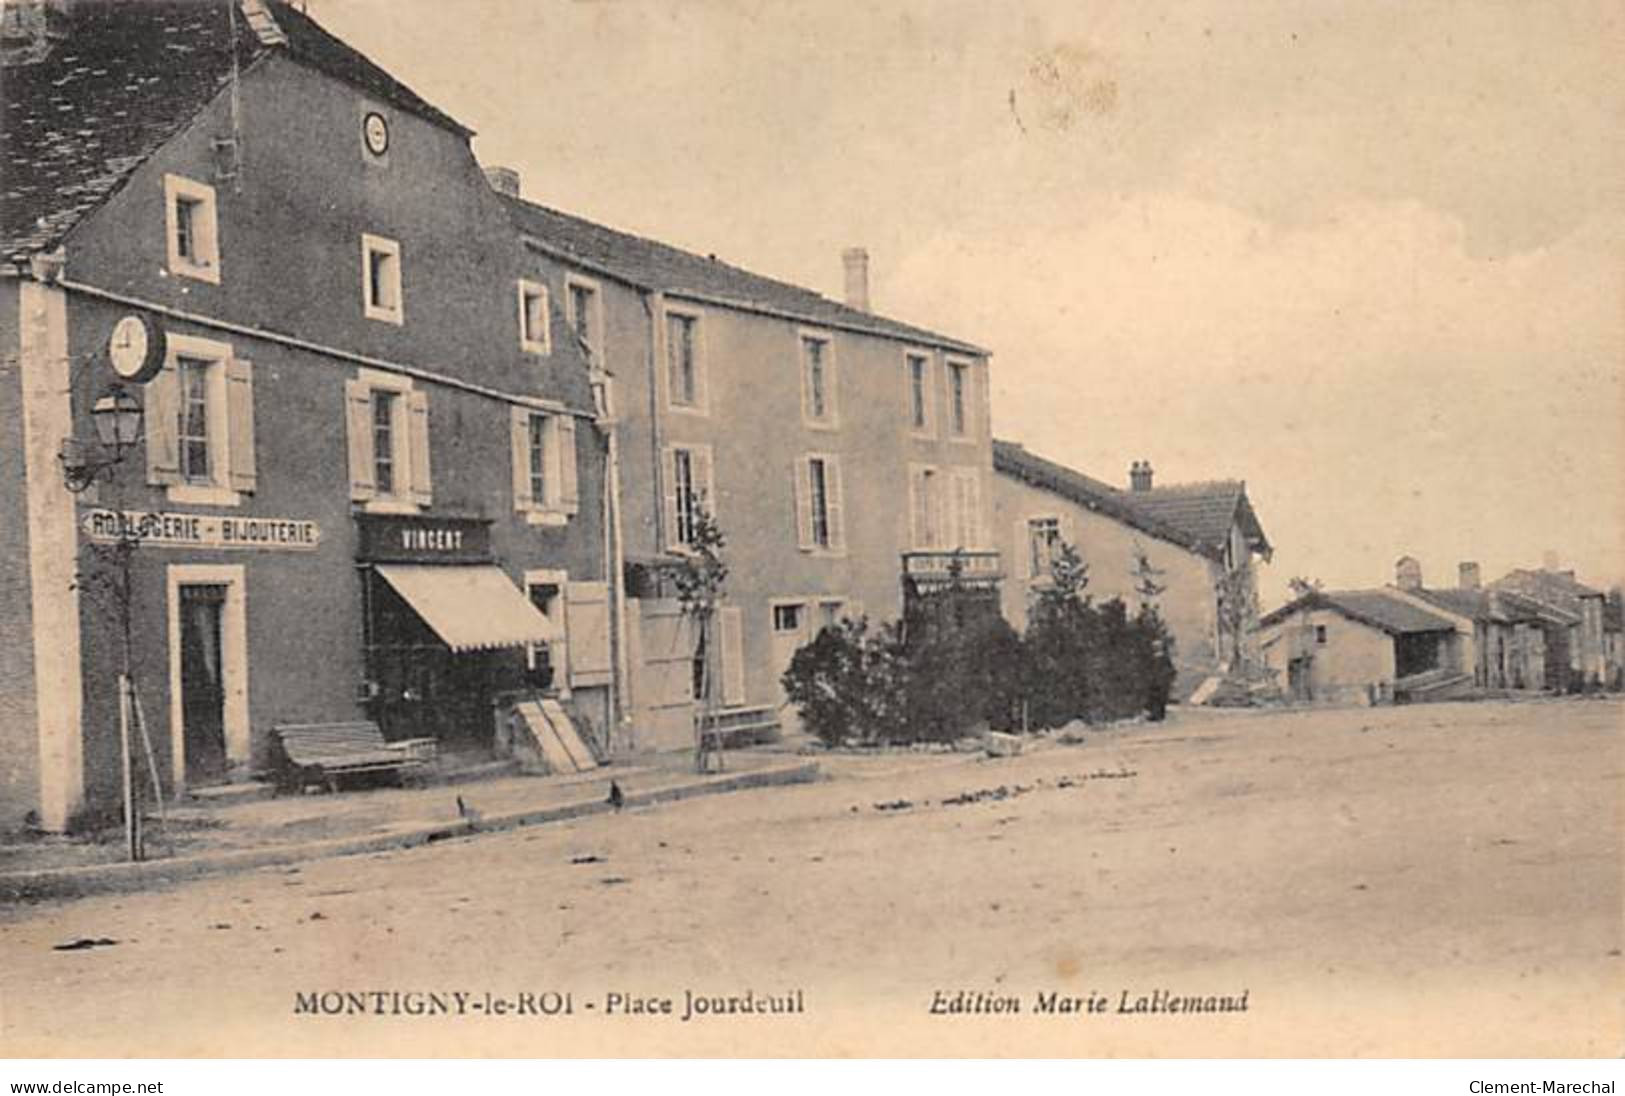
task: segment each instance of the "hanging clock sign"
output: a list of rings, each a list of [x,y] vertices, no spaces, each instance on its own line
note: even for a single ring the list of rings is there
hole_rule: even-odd
[[[167,351],[167,342],[164,331],[151,316],[140,313],[131,313],[120,319],[113,329],[108,342],[107,352],[109,361],[114,371],[121,379],[134,383],[145,383],[157,375],[163,366]]]

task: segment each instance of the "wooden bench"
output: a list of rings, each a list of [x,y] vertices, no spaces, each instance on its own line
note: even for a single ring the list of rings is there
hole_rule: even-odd
[[[365,721],[344,723],[279,725],[272,729],[277,749],[277,782],[280,790],[301,791],[311,783],[325,784],[331,792],[338,792],[337,777],[351,774],[394,771],[402,776],[419,771],[435,760],[438,742],[432,738],[418,738],[387,742],[376,723]]]

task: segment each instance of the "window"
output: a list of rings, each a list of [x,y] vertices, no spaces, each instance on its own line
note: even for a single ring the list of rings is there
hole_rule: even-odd
[[[796,465],[795,498],[799,547],[805,551],[838,553],[844,549],[840,469],[836,457],[825,454],[811,454],[801,458]]]
[[[833,627],[837,625],[844,614],[845,604],[842,600],[824,600],[819,603],[819,623],[820,629]]]
[[[968,400],[969,367],[965,363],[949,362],[947,372],[949,391],[949,421],[951,433],[958,437],[967,436],[969,431]]]
[[[165,487],[170,502],[225,505],[239,505],[242,495],[257,488],[252,362],[235,357],[230,344],[172,333],[167,336],[169,355],[161,372],[148,383],[145,398],[147,480],[150,485]]]
[[[939,547],[940,477],[935,468],[915,465],[910,467],[910,521],[912,546],[917,550],[932,550]]]
[[[781,604],[773,606],[773,630],[777,633],[792,633],[800,631],[804,606],[800,604]]]
[[[209,371],[213,363],[206,359],[180,355],[177,359],[176,370],[180,388],[179,416],[177,426],[181,480],[191,484],[213,484],[209,445]]]
[[[400,325],[403,321],[401,250],[396,241],[363,233],[362,240],[363,287],[364,315],[369,318]]]
[[[1327,642],[1327,627],[1324,625],[1315,625],[1315,637],[1317,645],[1325,645]]]
[[[395,471],[402,463],[397,452],[397,445],[400,434],[396,424],[399,393],[381,388],[371,394],[373,459],[374,463],[374,481],[378,494],[391,497],[396,494],[396,480]]]
[[[569,325],[576,338],[585,349],[590,365],[601,368],[602,326],[601,295],[597,283],[570,274],[566,278],[568,317]]]
[[[1032,518],[1028,522],[1030,577],[1046,580],[1051,574],[1057,546],[1060,540],[1060,519],[1053,517]]]
[[[543,284],[520,279],[518,286],[518,303],[521,347],[527,352],[545,355],[550,353],[549,297],[547,287]]]
[[[217,209],[214,188],[179,175],[166,174],[164,178],[167,242],[167,268],[171,273],[216,284],[220,282],[220,262],[217,228]]]
[[[579,510],[576,458],[576,423],[573,416],[547,413],[517,405],[511,412],[512,456],[515,509],[525,515],[529,524],[563,524]]]
[[[560,570],[527,570],[524,574],[526,591],[532,604],[557,627],[557,637],[546,644],[534,644],[527,647],[527,666],[532,684],[538,688],[554,690],[562,699],[570,697],[570,664],[566,604],[567,572]]]
[[[949,492],[947,521],[943,522],[951,542],[946,546],[958,549],[977,549],[983,546],[983,526],[980,502],[980,476],[975,468],[957,468],[949,471],[947,485]]]
[[[905,356],[910,430],[916,433],[925,434],[930,432],[930,357],[922,353],[909,352]]]
[[[831,427],[836,426],[836,381],[833,342],[828,336],[820,334],[802,334],[801,339],[802,401],[803,420],[808,426]]]
[[[410,513],[428,505],[432,499],[428,429],[429,394],[414,387],[411,379],[380,370],[360,369],[357,378],[346,382],[347,447],[352,499],[373,512]]]
[[[665,499],[666,539],[668,548],[680,550],[694,543],[701,512],[714,513],[710,449],[702,446],[676,446],[666,449],[666,481]]]
[[[697,314],[668,311],[666,315],[666,337],[668,401],[673,408],[698,411],[704,411],[704,378],[699,346],[699,318]]]

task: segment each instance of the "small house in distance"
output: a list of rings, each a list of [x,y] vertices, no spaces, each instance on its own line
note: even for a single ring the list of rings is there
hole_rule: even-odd
[[[1444,615],[1409,602],[1387,589],[1309,592],[1260,619],[1260,642],[1265,662],[1296,700],[1338,703],[1376,703],[1394,699],[1397,685],[1419,678],[1459,678],[1449,671],[1457,625]]]
[[[1175,642],[1176,696],[1186,698],[1209,676],[1219,672],[1233,656],[1234,642],[1221,625],[1220,592],[1230,576],[1238,576],[1248,612],[1255,615],[1255,556],[1266,560],[1272,550],[1240,480],[1153,487],[1150,463],[1135,461],[1127,492],[1040,456],[1011,441],[993,441],[995,526],[1004,540],[1000,552],[1008,564],[1002,598],[1004,616],[1014,627],[1024,628],[1033,598],[1050,580],[1050,562],[1060,541],[1074,546],[1089,569],[1087,592],[1098,602],[1120,597],[1134,613],[1145,600],[1154,601]],[[1240,629],[1244,637],[1252,632],[1250,618]],[[1146,582],[1159,591],[1147,596]]]

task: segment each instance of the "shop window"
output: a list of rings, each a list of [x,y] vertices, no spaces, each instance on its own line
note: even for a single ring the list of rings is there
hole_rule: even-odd
[[[400,245],[394,240],[363,233],[362,240],[363,298],[364,314],[368,318],[396,324],[403,323],[402,269]]]
[[[220,283],[220,256],[218,236],[218,215],[214,188],[179,175],[165,174],[164,181],[166,210],[167,266],[170,273],[216,284]]]
[[[235,357],[229,344],[177,334],[168,334],[169,357],[157,376],[146,386],[145,403],[147,483],[165,487],[169,502],[234,505],[257,487],[252,362]]]

